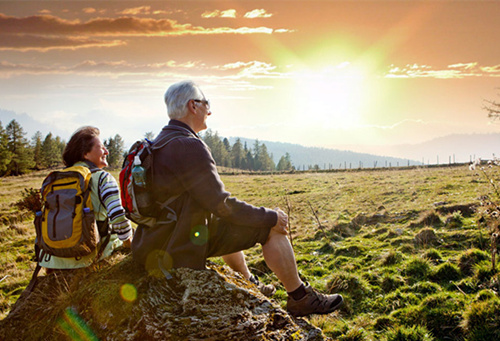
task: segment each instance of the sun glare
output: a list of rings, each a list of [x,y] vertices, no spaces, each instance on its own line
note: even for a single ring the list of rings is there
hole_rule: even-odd
[[[366,86],[366,73],[360,68],[355,67],[347,62],[338,65],[325,68],[321,70],[309,70],[298,73],[295,78],[294,99],[299,116],[304,116],[304,112],[309,117],[313,118],[314,122],[325,128],[331,128],[348,129],[362,123],[362,114],[367,105],[367,101],[369,96]]]

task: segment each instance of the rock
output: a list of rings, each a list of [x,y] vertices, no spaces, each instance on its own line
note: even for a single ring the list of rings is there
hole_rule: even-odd
[[[112,264],[102,262],[94,268],[59,271],[40,277],[37,285],[31,293],[24,291],[5,319],[0,322],[0,335],[8,340],[84,338],[106,340],[320,340],[326,339],[321,330],[311,325],[305,319],[294,319],[275,302],[260,294],[256,287],[228,268],[209,263],[209,270],[176,269],[171,272],[173,279],[167,281],[161,272],[146,273],[127,256],[121,261]]]

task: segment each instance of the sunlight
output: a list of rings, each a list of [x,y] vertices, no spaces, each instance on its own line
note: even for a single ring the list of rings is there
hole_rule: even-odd
[[[298,115],[303,118],[305,112],[308,117],[314,118],[314,124],[320,123],[321,127],[347,129],[351,128],[362,123],[363,109],[366,108],[369,97],[369,93],[366,85],[367,81],[367,74],[362,68],[354,66],[348,62],[344,62],[335,66],[326,67],[320,70],[309,70],[297,73],[294,80],[294,99]]]

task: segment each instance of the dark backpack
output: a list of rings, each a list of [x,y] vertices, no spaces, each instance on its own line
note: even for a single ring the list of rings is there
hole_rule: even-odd
[[[162,148],[175,139],[181,137],[186,137],[186,134],[181,131],[175,131],[168,134],[163,138],[153,143],[147,139],[138,140],[133,144],[125,158],[119,176],[121,201],[126,213],[127,218],[138,224],[145,225],[151,227],[158,223],[168,223],[177,220],[176,214],[168,205],[175,200],[178,196],[169,197],[165,202],[158,202],[155,197],[152,186],[152,170],[154,162],[154,151]],[[135,160],[139,161],[145,173],[145,184],[140,186],[135,183],[132,173],[133,168],[137,163]],[[163,210],[168,210],[167,220],[161,222],[157,220],[158,213]]]

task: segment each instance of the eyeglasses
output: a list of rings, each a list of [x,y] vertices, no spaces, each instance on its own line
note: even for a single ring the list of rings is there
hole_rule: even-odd
[[[209,100],[205,100],[193,99],[194,102],[206,104],[205,105],[208,107],[206,108],[210,110],[210,102]]]

